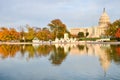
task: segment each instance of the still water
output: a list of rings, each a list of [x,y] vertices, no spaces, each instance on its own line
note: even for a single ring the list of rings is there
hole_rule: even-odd
[[[94,44],[77,45],[71,44],[59,45],[55,44],[57,45],[0,45],[0,80],[120,80],[120,46],[118,45],[114,45]]]

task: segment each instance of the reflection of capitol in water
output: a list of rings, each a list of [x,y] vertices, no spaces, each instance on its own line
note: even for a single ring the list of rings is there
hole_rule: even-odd
[[[108,49],[110,49],[110,45],[104,45],[96,44],[94,45],[88,44],[84,45],[79,45],[73,48],[71,48],[70,54],[73,55],[82,55],[80,56],[84,55],[93,56],[99,57],[100,64],[103,68],[105,71],[109,68],[110,64],[111,60],[110,62],[109,56],[110,57],[108,53],[107,52]]]
[[[35,58],[47,57],[48,59],[51,63],[51,64],[58,65],[62,64],[62,62],[66,59],[68,54],[72,56],[76,55],[79,56],[84,56],[82,55],[89,56],[95,56],[99,58],[100,64],[103,68],[105,72],[106,71],[110,65],[111,61],[113,61],[118,64],[120,64],[120,46],[118,45],[111,45],[95,44],[85,44],[81,45],[71,44],[63,44],[47,45],[42,45],[34,46],[31,44],[27,45],[0,45],[0,55],[1,59],[12,58],[10,57],[19,59],[20,56],[20,60],[24,59],[29,60]]]
[[[93,45],[91,44],[77,45],[72,44],[60,45],[57,44],[56,47],[61,46],[59,47],[64,47],[65,52],[68,52],[70,53],[70,55],[82,55],[80,56],[84,55],[93,56],[99,57],[100,64],[104,70],[105,71],[109,68],[110,64],[111,60],[110,62],[109,56],[110,57],[108,53],[107,54],[107,50],[111,49],[110,48],[110,45],[95,44]],[[70,48],[70,52],[69,52],[69,48]]]
[[[93,56],[99,57],[100,64],[104,70],[105,71],[109,68],[110,64],[111,63],[109,53],[108,55],[107,50],[111,49],[110,48],[110,45],[96,44],[93,45],[91,44],[78,45],[72,44],[64,44],[66,45],[62,44],[62,45],[59,44],[54,45],[57,47],[55,48],[60,47],[64,47],[65,52],[68,52],[70,53],[70,55],[82,55],[80,56],[84,55]],[[70,48],[70,52],[69,52],[69,48]]]

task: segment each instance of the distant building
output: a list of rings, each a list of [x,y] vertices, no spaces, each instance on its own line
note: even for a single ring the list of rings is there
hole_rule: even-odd
[[[70,33],[73,35],[78,35],[79,32],[84,32],[84,33],[88,32],[89,33],[88,37],[100,37],[105,35],[105,30],[107,29],[108,25],[109,22],[110,24],[110,19],[105,10],[105,9],[104,7],[103,12],[99,20],[98,25],[98,26],[91,27],[87,28],[72,28],[70,29]]]

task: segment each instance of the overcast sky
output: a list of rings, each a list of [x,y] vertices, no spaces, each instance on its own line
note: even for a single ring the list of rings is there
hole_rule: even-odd
[[[0,26],[15,27],[19,27],[20,25],[24,25],[28,24],[32,26],[42,27],[46,27],[49,22],[54,19],[59,19],[64,23],[70,28],[75,27],[84,27],[95,26],[98,24],[99,18],[101,15],[103,11],[103,8],[106,8],[106,11],[110,17],[111,22],[115,21],[115,20],[120,18],[120,0],[0,0]]]

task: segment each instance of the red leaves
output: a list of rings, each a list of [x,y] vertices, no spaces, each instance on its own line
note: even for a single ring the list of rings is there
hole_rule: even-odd
[[[115,32],[115,37],[118,38],[120,38],[120,28],[118,28],[116,34]]]

